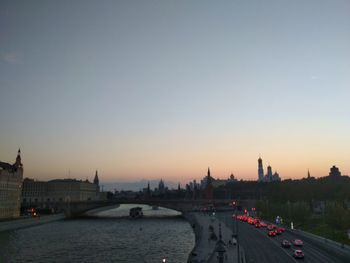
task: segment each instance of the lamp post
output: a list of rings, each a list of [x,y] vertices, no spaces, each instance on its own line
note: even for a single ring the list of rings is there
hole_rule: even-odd
[[[238,221],[236,218],[236,236],[237,250],[237,261],[240,262],[240,252],[239,248],[238,233]]]
[[[224,253],[226,252],[225,245],[224,241],[222,239],[221,226],[221,222],[219,225],[219,239],[216,245],[216,249],[215,250],[218,254],[218,262],[220,263],[224,263]]]
[[[237,262],[239,263],[240,261],[239,249],[238,234],[238,223],[236,211],[236,206],[234,207],[235,217],[235,223],[232,224],[233,232],[234,233],[233,236],[234,237],[236,238],[237,252]]]

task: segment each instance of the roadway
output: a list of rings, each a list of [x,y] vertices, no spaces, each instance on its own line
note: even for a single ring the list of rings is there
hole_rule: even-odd
[[[291,231],[287,231],[275,237],[268,237],[266,228],[257,228],[245,222],[238,221],[238,236],[239,244],[245,249],[246,261],[248,263],[280,262],[287,263],[293,263],[301,261],[311,263],[341,263],[350,262],[350,258],[341,255],[331,249],[326,249],[316,242],[310,239],[305,238]],[[295,248],[285,248],[281,247],[281,242],[284,238],[291,242],[295,239],[300,239],[304,242],[304,246],[301,248],[305,255],[304,260],[295,259],[292,255]],[[228,226],[229,228],[234,229],[236,223],[231,217],[233,213],[227,212],[222,213],[217,213],[218,218]]]

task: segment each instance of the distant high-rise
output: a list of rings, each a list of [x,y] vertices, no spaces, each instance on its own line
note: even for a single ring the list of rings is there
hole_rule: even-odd
[[[263,165],[261,157],[259,157],[258,162],[258,181],[262,182],[264,179],[264,174]]]

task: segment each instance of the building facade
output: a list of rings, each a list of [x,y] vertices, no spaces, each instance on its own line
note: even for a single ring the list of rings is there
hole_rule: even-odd
[[[0,162],[0,219],[6,219],[15,218],[20,216],[20,203],[21,191],[23,176],[23,165],[21,161],[20,150],[18,150],[18,154],[15,163],[11,165],[10,163]]]
[[[99,182],[97,170],[94,179],[94,184],[87,180],[65,179],[57,179],[45,182],[27,178],[23,180],[22,195],[22,207],[28,207],[54,208],[57,203],[66,202],[77,202],[95,200],[100,200],[100,195]]]

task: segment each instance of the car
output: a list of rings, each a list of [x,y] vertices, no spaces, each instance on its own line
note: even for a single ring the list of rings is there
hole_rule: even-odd
[[[272,230],[276,229],[276,226],[272,225],[267,225],[267,229],[271,231]]]
[[[267,224],[263,222],[260,222],[260,227],[267,227]]]
[[[281,232],[285,232],[286,229],[282,227],[283,228],[279,228]]]
[[[293,257],[297,259],[303,259],[305,256],[303,252],[301,251],[303,250],[295,250],[293,254]]]
[[[284,239],[281,243],[281,246],[285,248],[290,248],[291,246],[291,242],[289,242],[289,241],[285,239],[285,241]]]
[[[278,228],[275,230],[277,235],[280,235],[284,232],[279,228]]]
[[[268,234],[268,236],[273,237],[277,236],[276,235],[276,232],[274,231],[269,231]]]
[[[293,242],[294,246],[299,246],[299,247],[303,246],[303,241],[299,239],[295,239]]]

